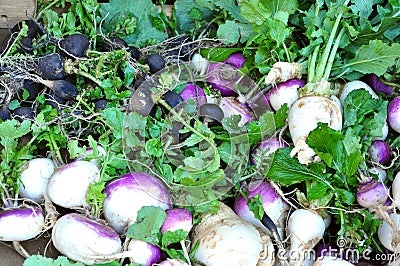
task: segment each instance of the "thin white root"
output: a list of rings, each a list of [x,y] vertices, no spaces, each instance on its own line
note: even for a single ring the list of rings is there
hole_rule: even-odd
[[[56,208],[50,200],[47,195],[44,195],[44,206],[46,215],[45,216],[45,226],[44,231],[48,230],[52,228],[56,222],[59,215],[59,214],[56,209]]]
[[[186,240],[181,240],[180,243],[181,246],[183,251],[183,255],[188,262],[190,266],[192,265],[189,257],[189,254],[187,246],[185,244]]]
[[[296,78],[300,79],[302,76],[302,69],[301,65],[297,63],[281,62],[276,62],[272,67],[265,79],[265,83],[268,84],[275,84],[278,82],[284,82],[288,80]]]
[[[25,249],[21,244],[21,243],[17,241],[13,241],[13,247],[16,252],[22,256],[22,257],[27,258],[31,256]]]

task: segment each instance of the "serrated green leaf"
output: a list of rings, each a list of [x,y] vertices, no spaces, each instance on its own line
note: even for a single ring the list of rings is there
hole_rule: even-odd
[[[69,261],[67,257],[61,256],[55,259],[44,257],[40,255],[33,255],[29,257],[24,261],[23,266],[83,266],[85,265],[79,262],[73,262]]]
[[[208,8],[201,6],[196,3],[196,1],[190,0],[177,0],[174,2],[174,6],[176,14],[177,24],[177,28],[180,33],[186,33],[186,32],[195,28],[195,22],[192,17],[191,19],[190,13],[193,9],[197,9],[202,14],[203,18],[203,20],[207,21],[212,19],[213,11]]]
[[[228,11],[230,13],[231,17],[237,21],[245,23],[248,21],[242,17],[240,13],[240,9],[235,0],[218,0],[220,1],[215,1],[215,5],[223,9]]]
[[[380,40],[372,40],[367,45],[363,45],[358,49],[354,58],[350,60],[347,66],[353,70],[366,74],[373,73],[380,76],[386,73],[387,69],[395,64],[396,60],[400,58],[400,43],[394,43],[389,45]]]
[[[200,136],[196,134],[193,134],[189,136],[183,143],[183,145],[188,146],[186,147],[190,147],[193,146],[197,144],[203,140],[204,139],[200,137]]]

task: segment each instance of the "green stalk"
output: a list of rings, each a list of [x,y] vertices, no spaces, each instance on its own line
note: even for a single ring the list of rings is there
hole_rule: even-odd
[[[343,13],[344,12],[340,12],[337,17],[328,40],[328,42],[325,48],[321,58],[320,62],[317,67],[316,74],[314,80],[312,80],[313,82],[320,81],[326,74],[325,75],[326,70],[326,66],[331,53],[331,49],[334,41],[334,39],[338,30],[339,24],[341,20]],[[350,0],[346,0],[344,4],[345,8],[347,6]]]
[[[316,64],[316,62],[320,48],[320,44],[318,44],[315,48],[313,52],[312,56],[309,62],[308,69],[308,80],[310,83],[313,79],[314,80]]]
[[[346,29],[342,28],[339,33],[336,39],[335,43],[333,47],[327,63],[325,71],[323,78],[326,80],[328,80],[333,64],[341,39],[342,38],[345,31],[345,30]]]

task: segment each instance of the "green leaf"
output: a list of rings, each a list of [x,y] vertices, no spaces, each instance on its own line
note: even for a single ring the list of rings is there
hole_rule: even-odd
[[[114,107],[112,108],[108,108],[104,110],[103,110],[102,114],[101,114],[103,118],[105,118],[108,124],[113,127],[113,134],[117,139],[121,139],[122,137],[123,128],[125,115],[119,108]]]
[[[276,14],[280,12],[284,12],[290,14],[292,14],[297,10],[298,4],[297,0],[260,0],[262,4],[265,8],[267,10],[273,14]]]
[[[279,45],[281,45],[284,41],[290,34],[291,33],[291,29],[286,26],[283,22],[275,19],[269,18],[267,20],[269,28],[270,33],[270,37]]]
[[[238,4],[240,7],[241,15],[251,23],[253,23],[257,25],[262,25],[271,14],[268,14],[264,8],[259,0],[238,0]]]
[[[170,245],[175,243],[179,243],[182,240],[186,240],[188,237],[189,232],[179,229],[180,230],[172,231],[168,231],[164,232],[163,237],[162,235],[161,243],[163,247],[166,247]]]
[[[217,34],[218,38],[222,39],[223,40],[227,43],[243,43],[252,38],[255,34],[252,28],[251,24],[248,24],[237,22],[230,20],[226,20],[225,23],[220,25],[218,29]]]
[[[203,140],[200,136],[196,134],[193,134],[189,136],[183,143],[183,145],[188,146],[186,147],[190,147],[193,146],[197,144]]]
[[[247,22],[241,15],[239,6],[237,5],[235,0],[218,0],[220,1],[215,1],[215,5],[221,8],[222,9],[226,10],[229,12],[233,19],[240,22]]]
[[[363,45],[358,49],[354,58],[350,60],[347,66],[353,70],[360,72],[363,74],[375,73],[376,75],[380,76],[386,73],[387,69],[395,64],[396,60],[400,58],[400,43],[394,43],[389,45],[380,40],[371,40],[367,45]]]
[[[157,245],[158,243],[158,236],[160,233],[160,229],[166,217],[166,212],[159,207],[151,206],[145,206],[140,209],[138,213],[136,222],[129,226],[127,233],[127,237],[142,240],[152,244]]]
[[[133,33],[121,36],[128,44],[133,44],[137,47],[141,47],[146,44],[151,43],[155,41],[160,42],[167,38],[167,33],[159,30],[152,25],[151,17],[156,17],[158,14],[158,10],[151,0],[111,0],[107,3],[103,3],[100,8],[99,12],[104,18],[108,12],[109,13],[104,24],[112,24],[112,20],[118,19],[120,22],[122,17],[127,18],[131,24],[135,20],[137,26],[134,29]],[[115,28],[111,27],[105,33],[111,33]],[[132,20],[132,16],[136,19]]]
[[[213,11],[205,7],[198,5],[195,1],[191,0],[176,0],[174,3],[175,13],[176,11],[177,28],[180,33],[185,33],[189,31],[194,29],[196,27],[195,20],[190,16],[190,12],[194,9],[198,10],[202,15],[204,21],[208,21],[212,19],[213,13]]]
[[[296,157],[291,157],[290,154],[291,148],[282,148],[277,150],[274,157],[271,167],[266,177],[269,178],[283,186],[287,186],[295,184],[300,183],[307,180],[321,179],[322,178],[318,173],[314,173],[310,171],[307,167],[299,163]]]

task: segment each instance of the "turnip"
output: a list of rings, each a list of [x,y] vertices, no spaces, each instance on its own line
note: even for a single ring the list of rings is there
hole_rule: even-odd
[[[95,164],[85,161],[76,161],[68,164],[57,169],[56,170],[51,177],[48,184],[47,191],[49,198],[53,203],[66,208],[74,208],[86,206],[86,197],[89,186],[91,184],[98,181],[100,177],[100,170]]]
[[[220,107],[223,111],[225,117],[229,117],[235,115],[239,115],[241,119],[237,125],[242,126],[247,123],[252,121],[256,118],[254,114],[245,104],[240,102],[237,98],[233,97],[222,97],[222,98],[219,105]]]
[[[325,224],[323,219],[316,211],[309,209],[297,209],[289,217],[287,229],[287,233],[290,238],[289,261],[291,266],[302,265],[307,255],[313,247],[323,238],[325,230]]]
[[[186,84],[185,88],[179,94],[183,100],[183,101],[187,101],[189,99],[193,99],[197,102],[198,106],[199,106],[203,105],[207,103],[207,100],[205,92],[198,86],[194,84],[189,84],[191,83],[187,84]]]
[[[376,180],[371,179],[370,181],[364,182],[363,182],[359,185],[356,197],[357,201],[362,207],[374,209],[374,208],[378,208],[383,205],[386,201],[388,197],[388,189],[383,183],[375,181]]]
[[[121,241],[119,235],[111,228],[101,223],[91,219],[83,215],[74,213],[70,213],[63,216],[58,219],[52,230],[52,241],[57,250],[69,258],[89,265],[110,262],[115,259],[112,255],[118,254],[121,250]]]
[[[187,209],[181,208],[174,208],[166,211],[166,215],[167,215],[160,229],[161,233],[163,233],[163,234],[168,231],[170,232],[174,232],[178,230],[182,230],[188,232],[190,232],[193,226],[193,219],[192,215]]]
[[[270,155],[274,153],[280,148],[288,147],[288,145],[277,137],[272,137],[263,141],[257,145],[254,149],[251,154],[250,161],[251,159],[252,164],[257,165],[258,165],[258,159],[259,158],[256,158],[261,156],[261,159]]]
[[[342,105],[344,105],[344,102],[349,93],[355,90],[357,90],[361,89],[365,90],[371,95],[373,99],[379,99],[378,95],[377,95],[369,85],[362,81],[356,80],[354,81],[352,81],[345,84],[341,91],[340,96],[340,100]]]
[[[19,186],[19,193],[21,197],[27,198],[36,202],[41,203],[47,190],[47,187],[49,180],[55,169],[55,166],[52,160],[47,158],[36,158],[27,162],[24,169],[21,173],[20,180],[21,184]]]
[[[220,202],[220,209],[217,214],[207,214],[195,228],[192,238],[193,245],[197,245],[194,255],[195,259],[208,266],[215,266],[226,265],[235,266],[274,265],[274,248],[271,239],[263,231],[259,230],[250,223],[242,219],[233,212],[229,207]]]
[[[160,248],[156,246],[141,240],[134,239],[130,239],[128,245],[127,250],[130,251],[130,258],[129,258],[132,263],[134,263],[145,266],[151,266],[157,263],[161,260],[162,252]]]
[[[380,140],[375,140],[368,149],[368,153],[372,161],[379,164],[386,164],[390,159],[391,150],[389,145],[384,141]]]
[[[292,79],[274,86],[269,92],[269,101],[273,109],[276,111],[280,109],[282,105],[286,103],[289,108],[293,103],[294,102],[299,98],[298,91],[299,88],[304,87],[305,83],[305,81],[304,80],[296,79]]]
[[[399,229],[400,223],[400,215],[395,213],[391,213],[390,215],[389,213],[390,220],[385,222],[385,219],[379,227],[377,232],[379,240],[384,247],[390,251],[398,253],[400,250],[400,233]]]
[[[281,82],[285,82],[292,79],[300,79],[302,76],[302,67],[301,65],[297,63],[281,62],[276,62],[272,67],[265,78],[265,82],[267,85],[270,84],[275,84]]]
[[[44,231],[45,227],[45,221],[44,216],[41,210],[36,207],[19,207],[21,208],[11,209],[7,210],[0,214],[0,241],[23,241],[31,239],[37,236]]]
[[[149,174],[140,172],[135,172],[122,175],[119,177],[114,179],[106,185],[104,192],[107,194],[103,204],[104,215],[107,221],[118,233],[123,234],[128,226],[136,221],[138,211],[144,206],[158,206],[165,210],[171,208],[171,200],[169,192],[163,183],[153,176]]]
[[[394,93],[394,89],[393,87],[389,85],[384,83],[376,74],[368,74],[366,78],[366,82],[374,91],[383,93],[387,95],[391,95]]]
[[[400,208],[400,172],[397,172],[397,173],[394,178],[392,183],[392,187],[391,187],[393,199],[394,203],[397,208]]]
[[[246,59],[241,53],[237,52],[229,55],[223,62],[232,66],[238,69],[243,67],[244,64]]]
[[[213,87],[215,89],[219,90],[222,96],[226,97],[230,96],[234,96],[237,94],[235,90],[235,86],[240,78],[240,75],[238,74],[238,70],[234,67],[228,64],[221,62],[211,63],[208,68],[208,81]]]
[[[400,96],[397,96],[389,102],[388,107],[388,115],[387,120],[389,125],[392,129],[398,133],[400,133]]]
[[[285,223],[287,215],[289,209],[289,205],[277,194],[275,190],[270,184],[265,181],[259,183],[256,187],[250,187],[248,193],[249,193],[248,198],[252,198],[256,195],[260,196],[262,200],[262,205],[265,212],[271,219],[274,224],[276,225],[278,233],[282,240],[284,236],[283,233],[286,226]],[[263,225],[260,220],[256,219],[253,212],[249,208],[246,200],[242,195],[238,195],[235,201],[233,208],[236,214],[245,220],[250,222],[254,225],[260,228],[270,235],[272,235],[268,228]]]

